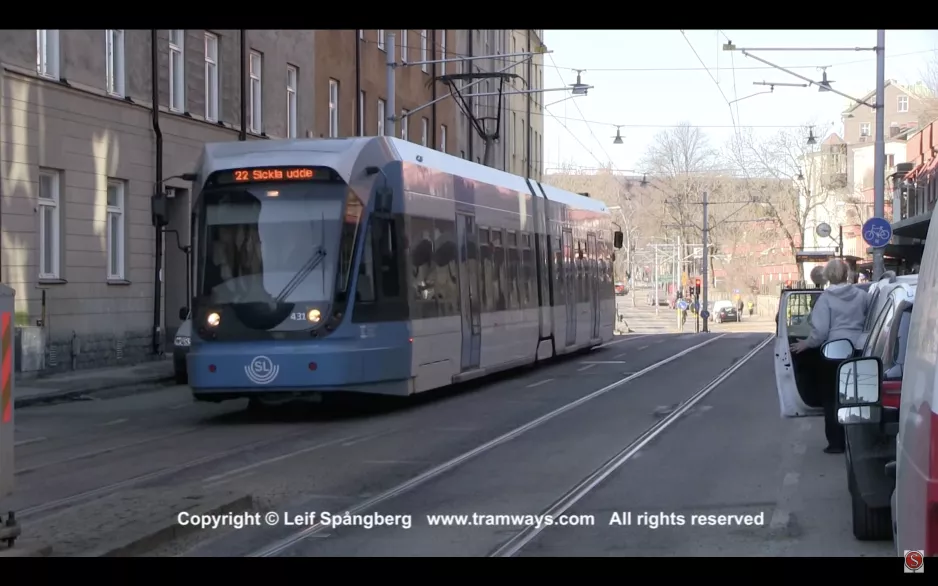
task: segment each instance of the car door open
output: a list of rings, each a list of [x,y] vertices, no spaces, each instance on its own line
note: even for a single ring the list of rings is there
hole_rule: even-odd
[[[810,317],[811,310],[822,292],[821,290],[783,290],[780,297],[775,346],[775,377],[781,415],[785,417],[798,417],[819,415],[823,413],[820,393],[814,381],[819,363],[822,358],[819,351],[814,349],[793,356],[789,348],[791,344],[808,338],[811,332]]]

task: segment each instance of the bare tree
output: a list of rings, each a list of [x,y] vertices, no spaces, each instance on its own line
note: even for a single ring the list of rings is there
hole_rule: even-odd
[[[728,156],[747,179],[746,184],[751,199],[764,209],[766,217],[771,219],[776,238],[785,241],[792,259],[803,245],[805,233],[813,224],[819,212],[833,202],[832,195],[841,191],[843,186],[831,180],[831,175],[819,156],[822,148],[820,144],[808,145],[803,130],[784,130],[768,140],[760,140],[749,130],[740,132],[731,139],[726,151]],[[798,263],[799,271],[803,270],[802,263]]]
[[[938,117],[938,50],[935,50],[927,61],[925,69],[921,73],[922,81],[927,91],[927,95],[919,96],[923,101],[925,105],[922,115],[919,121],[922,125],[929,123]]]

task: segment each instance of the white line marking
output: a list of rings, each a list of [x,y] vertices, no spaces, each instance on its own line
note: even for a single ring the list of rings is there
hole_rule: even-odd
[[[601,364],[626,364],[626,361],[617,361],[584,361],[580,363],[583,364],[593,366]]]
[[[213,482],[203,483],[203,488],[214,488],[219,486],[230,482],[243,480],[254,475],[256,473],[253,471],[249,471],[240,475],[236,475],[221,479]]]
[[[638,350],[643,350],[647,349],[650,345],[646,345],[639,347]]]
[[[347,510],[350,515],[359,514],[401,494],[405,493],[438,476],[468,461],[473,458],[507,442],[587,402],[606,394],[615,389],[680,358],[721,338],[723,334],[719,334],[651,365],[636,373],[623,378],[591,393],[558,408],[546,414],[435,467]],[[321,531],[325,526],[320,523],[316,523],[245,557],[272,557],[301,541]],[[773,337],[762,344],[767,344]]]
[[[550,382],[554,380],[553,378],[547,378],[549,379],[542,380],[531,384],[526,386],[526,388],[533,388]]]
[[[624,352],[614,356],[613,358],[618,359],[623,357],[629,354],[631,354],[631,352]],[[647,346],[645,346],[642,348],[647,348]]]
[[[646,431],[643,437],[628,446],[614,458],[602,466],[559,500],[545,510],[544,514],[556,517],[563,514],[590,493],[608,477],[637,454],[642,449],[670,426],[679,421],[683,414],[700,402],[774,340],[774,336],[770,336],[722,373],[705,387],[692,396],[657,424]],[[512,557],[535,538],[545,527],[529,526],[499,547],[488,557]]]
[[[104,427],[116,425],[130,421],[126,418],[120,418],[122,419],[118,419],[99,425],[102,427]]]
[[[46,437],[38,437],[29,439],[17,441],[14,443],[14,447],[18,447],[23,446],[34,443],[45,441],[49,438]]]
[[[578,372],[581,372],[587,370],[596,366],[596,363],[591,363],[578,369]]]
[[[597,348],[601,348],[618,344],[628,341],[638,339],[636,338],[654,335],[659,335],[661,334],[643,333],[632,333],[622,336],[621,340],[613,340],[609,342],[597,346]]]
[[[172,410],[176,410],[184,408],[189,406],[193,404],[192,402],[188,402],[190,403],[179,404],[172,406],[168,407],[168,409]]]
[[[424,465],[427,463],[422,461],[398,460],[366,460],[362,462],[365,464],[380,465]]]

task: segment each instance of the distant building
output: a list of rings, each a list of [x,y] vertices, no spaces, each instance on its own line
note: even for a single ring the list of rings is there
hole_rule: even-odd
[[[545,102],[550,96],[540,92],[510,96],[508,118],[504,123],[508,148],[506,170],[516,175],[530,177],[538,180],[543,177],[544,167],[543,159],[544,117],[543,110]],[[537,54],[531,60],[530,67],[527,62],[519,66],[516,72],[521,78],[515,79],[510,89],[515,91],[542,90],[544,77],[543,64],[544,54]],[[538,52],[543,43],[543,30],[510,30],[511,43],[510,53]]]

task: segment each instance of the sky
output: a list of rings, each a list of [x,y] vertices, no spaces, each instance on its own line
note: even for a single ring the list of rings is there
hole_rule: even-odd
[[[561,91],[546,94],[544,141],[546,174],[564,164],[590,168],[609,162],[622,172],[642,172],[640,160],[655,134],[684,122],[703,127],[714,147],[723,146],[734,131],[734,123],[767,136],[785,128],[816,124],[815,133],[823,137],[833,131],[842,132],[841,115],[849,100],[830,92],[820,93],[816,87],[776,87],[773,92],[735,102],[731,107],[728,102],[770,90],[752,82],[805,83],[801,80],[736,52],[723,51],[722,46],[729,38],[738,48],[873,48],[876,44],[876,31],[822,30],[801,31],[763,30],[547,30],[544,41],[550,53],[544,56],[544,89],[559,88],[576,82],[576,69],[582,69],[581,82],[594,86],[587,95],[567,100]],[[859,99],[875,89],[876,67],[874,51],[752,51],[754,55],[784,67],[796,67],[795,72],[816,81],[822,79],[824,65],[833,88]],[[886,77],[907,85],[920,81],[928,63],[938,55],[938,31],[888,30],[886,34]],[[617,125],[622,125],[623,145],[613,145]]]

